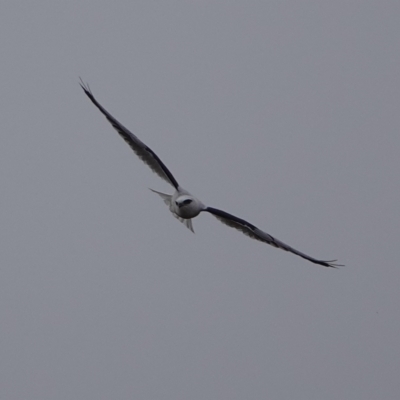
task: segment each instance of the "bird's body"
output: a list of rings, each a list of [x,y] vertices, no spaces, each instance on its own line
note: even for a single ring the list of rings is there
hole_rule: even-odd
[[[192,195],[187,191],[180,187],[172,194],[174,195],[170,195],[150,189],[151,190],[159,195],[164,201],[175,218],[176,218],[182,222],[193,232],[194,232],[191,219],[199,215],[200,212],[206,210],[206,208],[202,202]]]
[[[175,191],[172,195],[152,190],[160,196],[168,207],[174,217],[181,221],[189,229],[193,232],[192,219],[196,217],[202,212],[208,212],[218,219],[226,225],[239,230],[246,235],[252,238],[293,253],[316,264],[334,268],[341,265],[335,263],[336,260],[319,260],[309,256],[289,246],[248,222],[224,211],[211,207],[205,206],[202,202],[180,186],[175,178],[158,156],[146,145],[131,132],[120,123],[106,110],[100,105],[93,95],[89,87],[81,81],[81,86],[85,93],[137,155],[144,162],[159,176],[174,187]]]

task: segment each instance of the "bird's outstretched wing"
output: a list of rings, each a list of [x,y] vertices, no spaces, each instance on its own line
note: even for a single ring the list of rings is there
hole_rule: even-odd
[[[297,250],[275,238],[267,233],[262,231],[250,223],[226,212],[212,207],[206,207],[205,210],[213,215],[223,223],[242,232],[246,235],[252,238],[266,243],[278,248],[288,251],[312,262],[323,266],[335,268],[343,265],[334,263],[338,260],[319,260],[309,256]]]
[[[93,95],[88,85],[85,85],[81,79],[80,85],[86,94],[93,103],[107,119],[119,134],[128,144],[140,159],[145,163],[160,177],[173,186],[178,189],[179,185],[175,178],[158,156],[146,145],[111,115],[107,110],[103,108]]]

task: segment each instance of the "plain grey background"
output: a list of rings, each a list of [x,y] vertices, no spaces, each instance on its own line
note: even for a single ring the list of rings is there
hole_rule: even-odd
[[[399,185],[400,5],[398,1],[339,0],[245,1],[4,1],[0,13],[1,69],[0,73],[1,143],[0,149],[1,209],[0,332],[0,399],[357,399],[394,399],[400,397]],[[88,100],[78,85],[79,76],[89,83],[98,100],[157,153],[182,185],[207,204],[238,215],[300,250],[319,258],[337,258],[347,266],[339,270],[327,269],[248,238],[206,214],[194,220],[195,235],[174,219],[162,202],[148,187],[171,193],[171,188],[151,172],[135,155]]]

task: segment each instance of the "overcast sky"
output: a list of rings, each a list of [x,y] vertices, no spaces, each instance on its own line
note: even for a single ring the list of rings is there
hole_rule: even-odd
[[[2,1],[0,15],[1,68],[0,73],[1,144],[0,149],[1,208],[0,331],[0,400],[206,399],[387,400],[400,398],[400,271],[399,260],[400,134],[400,51],[400,1],[337,0],[245,1],[136,1],[132,0]],[[207,204],[244,218],[301,251],[321,259],[336,258],[347,267],[337,270],[321,267],[293,255],[252,240],[206,214],[194,219],[194,235],[172,217],[160,198],[148,190],[173,191],[137,158],[84,94],[78,84],[80,76],[89,83],[98,100],[158,154],[183,186]]]

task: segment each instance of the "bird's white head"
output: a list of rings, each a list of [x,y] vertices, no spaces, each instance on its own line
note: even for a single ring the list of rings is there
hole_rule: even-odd
[[[175,199],[174,209],[175,207],[175,213],[181,217],[187,219],[194,218],[202,211],[203,207],[202,203],[192,196],[184,194]]]

